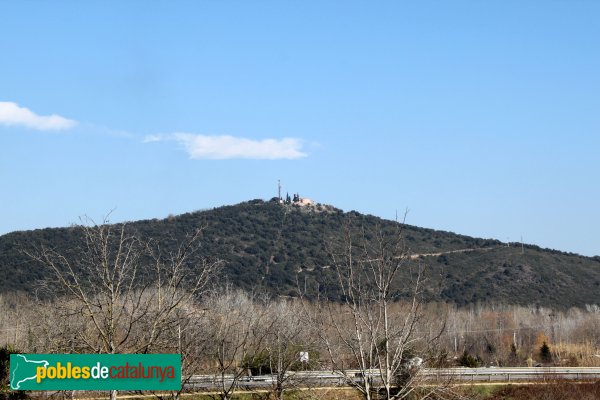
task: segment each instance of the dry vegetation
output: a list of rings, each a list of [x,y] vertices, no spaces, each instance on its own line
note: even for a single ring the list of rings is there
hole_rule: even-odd
[[[529,358],[533,364],[539,363],[549,365],[576,366],[600,366],[600,310],[595,306],[588,306],[584,309],[575,308],[565,311],[559,311],[538,307],[506,306],[488,307],[474,306],[460,309],[448,307],[448,325],[443,346],[456,356],[466,352],[479,359],[481,365],[513,366],[527,366]],[[539,352],[545,342],[549,348],[549,353],[544,355]]]
[[[499,400],[503,399],[518,400],[594,400],[600,398],[600,382],[592,383],[580,383],[559,382],[546,385],[512,386],[507,386],[499,390],[492,395],[488,400]]]
[[[414,337],[423,337],[444,327],[436,353],[431,352],[430,363],[436,362],[433,354],[446,353],[443,359],[436,359],[442,364],[455,365],[465,351],[479,361],[480,365],[527,366],[528,359],[548,365],[581,366],[600,366],[600,313],[596,307],[559,312],[544,308],[513,306],[459,308],[439,303],[423,305]],[[210,339],[227,334],[226,329],[247,335],[239,339],[247,347],[237,356],[238,364],[251,353],[264,351],[275,343],[296,343],[287,350],[293,353],[304,347],[311,351],[311,359],[319,356],[319,362],[311,366],[315,368],[330,368],[327,350],[313,334],[305,313],[319,314],[340,327],[351,330],[353,318],[343,305],[328,303],[325,310],[312,302],[302,303],[298,300],[268,297],[227,288],[220,288],[182,306],[186,311],[171,322],[149,351],[178,351],[180,328],[182,348],[193,347],[196,356],[210,361]],[[87,351],[77,336],[90,332],[92,322],[81,315],[67,313],[74,308],[69,300],[37,301],[29,296],[12,294],[0,296],[0,344],[9,344],[24,351],[35,352],[58,352]],[[389,314],[395,318],[407,315],[411,305],[404,302],[397,302],[389,305]],[[345,368],[359,368],[350,351],[337,353]],[[543,360],[539,351],[545,341],[549,345],[550,359]],[[205,361],[203,365],[195,366],[197,372],[208,370],[218,361],[216,357],[212,363]],[[319,334],[335,335],[336,327],[330,323],[328,331],[320,330]],[[276,337],[266,343],[261,336],[267,333]],[[414,348],[413,354],[423,356],[422,349]],[[147,328],[140,324],[138,335]],[[133,337],[130,343],[140,343]],[[121,349],[131,352],[134,347]],[[221,331],[206,333],[212,329]]]
[[[336,390],[329,392],[315,388],[301,392],[296,390],[313,383],[287,380],[284,372],[299,369],[332,369],[333,365],[323,338],[335,339],[338,327],[352,332],[353,317],[339,304],[329,304],[327,314],[336,315],[337,328],[331,324],[326,331],[317,332],[310,327],[304,316],[306,312],[321,313],[322,308],[313,303],[302,304],[299,300],[275,299],[226,288],[219,288],[198,299],[185,304],[185,317],[167,327],[149,350],[153,352],[182,352],[184,361],[184,380],[193,374],[213,374],[217,379],[226,374],[234,374],[239,379],[249,373],[277,373],[280,377],[269,391],[253,398],[305,398],[318,399],[351,398]],[[547,365],[600,366],[600,330],[594,329],[600,322],[600,314],[595,307],[559,312],[531,307],[475,307],[463,309],[437,304],[424,305],[414,337],[422,337],[440,328],[441,321],[448,321],[435,350],[427,340],[417,340],[409,352],[424,358],[429,365],[458,365],[465,351],[482,365],[493,363],[501,365],[526,366],[529,358]],[[28,296],[0,296],[1,343],[6,343],[24,352],[69,352],[87,351],[76,335],[93,331],[92,322],[82,316],[64,313],[71,308],[63,298],[44,303],[35,301]],[[557,383],[552,385],[512,386],[496,390],[490,396],[457,395],[455,390],[428,392],[429,398],[528,399],[576,399],[580,400],[600,398],[600,386],[596,384]],[[350,350],[336,345],[337,361],[345,363],[339,370],[360,368]],[[407,315],[408,303],[393,303],[388,311],[396,318]],[[237,385],[231,383],[221,388],[222,398],[236,398]],[[310,351],[310,364],[302,366],[297,357],[299,351]],[[545,340],[550,347],[550,359],[542,360],[540,349]],[[365,398],[360,391],[354,390],[352,398]],[[406,398],[419,398],[419,392],[410,392]],[[515,337],[517,342],[516,352],[512,350]],[[135,332],[132,343],[141,332]]]

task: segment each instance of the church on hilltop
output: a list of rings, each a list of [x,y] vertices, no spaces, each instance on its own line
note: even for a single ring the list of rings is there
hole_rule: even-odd
[[[292,196],[291,198],[289,194],[286,194],[286,197],[284,201],[284,199],[280,197],[279,200],[280,203],[287,204],[303,206],[311,205],[314,204],[314,201],[308,198],[303,198],[297,193]]]
[[[282,198],[281,191],[281,183],[282,182],[278,181],[278,196],[277,198],[280,204],[288,204],[302,206],[306,206],[315,204],[314,201],[308,198],[303,198],[297,193],[293,194],[293,197],[290,197],[289,193],[286,193],[285,199]]]

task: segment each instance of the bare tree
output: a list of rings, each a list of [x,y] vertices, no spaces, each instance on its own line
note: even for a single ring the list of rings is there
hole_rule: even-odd
[[[312,333],[309,325],[303,315],[301,304],[292,300],[272,301],[269,305],[270,329],[267,333],[267,343],[268,369],[272,378],[271,390],[277,400],[283,400],[284,392],[294,388],[305,387],[310,383],[305,375],[295,372],[310,368],[316,364],[316,353],[317,339]]]
[[[255,360],[263,354],[267,345],[267,333],[270,329],[265,299],[260,299],[241,291],[233,291],[229,286],[221,290],[217,290],[205,301],[207,325],[210,329],[207,338],[209,344],[208,355],[214,364],[209,367],[214,375],[214,382],[218,385],[219,397],[224,400],[230,399],[237,388],[242,378],[249,375],[249,367],[254,364]]]
[[[218,270],[220,262],[209,262],[205,260],[191,266],[192,257],[198,253],[201,228],[194,232],[175,251],[163,252],[159,243],[143,239],[128,229],[127,225],[96,224],[89,219],[84,219],[82,225],[75,228],[82,231],[84,242],[83,246],[70,254],[63,254],[44,246],[28,255],[51,269],[55,280],[47,283],[52,293],[56,293],[55,304],[59,304],[64,323],[72,326],[67,335],[60,333],[61,345],[75,352],[83,351],[97,353],[149,353],[164,345],[170,332],[181,323],[190,308],[190,303],[206,289],[208,283]],[[111,399],[116,398],[116,392],[112,391]]]
[[[332,247],[330,251],[338,286],[342,295],[342,307],[323,301],[319,321],[320,333],[328,353],[333,370],[341,374],[348,384],[360,391],[366,400],[370,400],[375,392],[381,392],[386,399],[404,398],[414,391],[417,375],[409,366],[419,364],[416,352],[431,345],[443,330],[443,324],[439,326],[437,332],[422,331],[420,324],[423,316],[422,307],[424,288],[424,266],[411,260],[404,243],[400,224],[395,232],[384,232],[379,230],[367,241],[367,233],[348,224],[345,228],[344,242]],[[401,284],[404,294],[397,288]],[[392,313],[392,305],[397,311]],[[343,359],[347,353],[351,357]],[[401,295],[405,300],[400,302]]]

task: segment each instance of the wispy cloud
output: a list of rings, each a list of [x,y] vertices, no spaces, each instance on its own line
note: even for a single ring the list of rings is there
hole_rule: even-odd
[[[77,121],[71,120],[55,114],[47,116],[38,115],[25,107],[21,107],[17,104],[13,102],[0,102],[0,125],[11,126],[20,126],[38,130],[64,130],[69,129],[77,125]]]
[[[168,135],[148,135],[146,136],[145,136],[143,141],[144,143],[148,143],[157,142],[165,140],[169,140]]]
[[[172,134],[154,135],[149,135],[145,137],[144,142],[174,141],[182,145],[191,159],[268,159],[272,160],[279,159],[298,159],[308,156],[302,150],[302,144],[300,140],[293,138],[272,139],[256,140],[225,135],[207,135],[184,133],[170,133]]]

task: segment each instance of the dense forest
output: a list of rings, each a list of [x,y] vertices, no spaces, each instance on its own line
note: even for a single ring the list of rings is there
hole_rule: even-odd
[[[126,224],[129,231],[155,243],[164,251],[173,251],[186,236],[202,230],[201,251],[189,264],[190,269],[202,259],[223,261],[222,280],[247,291],[265,291],[277,296],[297,296],[299,290],[309,289],[334,299],[341,297],[331,266],[333,249],[343,241],[344,227],[352,226],[360,231],[362,240],[367,243],[376,239],[380,233],[384,236],[401,234],[410,258],[406,270],[413,264],[425,265],[429,279],[427,293],[430,299],[452,303],[460,306],[473,303],[539,305],[563,309],[590,304],[600,304],[600,257],[593,258],[516,243],[502,243],[496,240],[474,238],[449,232],[421,228],[358,213],[354,211],[347,212],[325,205],[302,206],[281,204],[277,201],[252,200],[248,202],[159,219],[130,222]],[[46,247],[69,256],[76,256],[84,244],[81,226],[8,233],[0,238],[0,292],[33,292],[51,273],[47,268],[33,260],[29,254]],[[402,299],[410,288],[403,284],[407,274],[397,276],[397,298]]]

